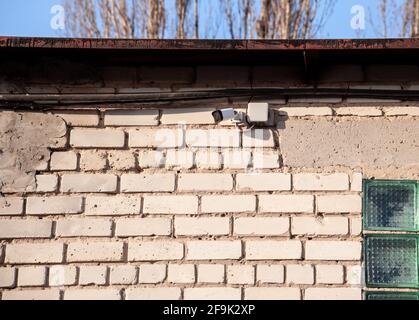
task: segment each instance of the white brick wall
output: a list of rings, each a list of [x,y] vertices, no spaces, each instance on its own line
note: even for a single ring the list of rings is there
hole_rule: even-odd
[[[183,236],[190,235],[188,236],[211,235],[228,235],[230,232],[230,218],[220,218],[216,217],[206,218],[188,218],[176,217],[174,221],[174,225],[175,235],[179,236]]]
[[[150,214],[196,214],[198,210],[198,198],[195,196],[145,196],[144,199],[143,212]]]
[[[173,192],[175,187],[175,174],[125,174],[121,176],[121,192]]]
[[[234,233],[238,235],[268,236],[286,236],[289,232],[289,218],[281,217],[263,217],[258,218],[248,217],[244,217],[242,218],[235,218],[234,223]]]
[[[233,177],[229,174],[216,174],[196,173],[191,174],[183,174],[179,175],[178,180],[178,190],[191,192],[196,191],[231,191],[233,187]]]
[[[169,260],[179,260],[183,258],[184,254],[184,249],[183,244],[179,242],[167,241],[145,241],[141,242],[133,242],[129,243],[128,250],[128,261],[148,261]]]
[[[188,241],[186,245],[187,246],[186,255],[186,259],[191,260],[226,260],[231,259],[235,260],[240,258],[242,255],[242,245],[240,241]]]
[[[6,192],[0,198],[0,294],[1,299],[195,299],[360,299],[362,285],[362,179],[371,177],[357,163],[351,168],[339,167],[315,168],[284,167],[279,128],[239,130],[230,125],[214,126],[210,107],[189,109],[89,111],[72,112],[60,111],[69,127],[60,147],[51,151],[51,158],[35,174],[35,188],[22,193]],[[416,110],[408,108],[353,108],[305,107],[305,101],[299,101],[301,107],[281,108],[279,113],[291,117],[305,117],[306,122],[326,116],[330,119],[346,120],[383,114],[387,117],[416,117]],[[187,125],[178,128],[179,120]]]
[[[67,262],[87,262],[91,261],[98,262],[118,262],[122,261],[123,257],[123,242],[85,242],[73,242],[68,244],[67,255]]]
[[[216,195],[214,196],[203,196],[201,200],[201,209],[203,213],[213,213],[236,212],[254,212],[256,207],[256,197],[248,195],[238,195],[226,196]]]
[[[301,242],[296,240],[268,241],[246,241],[246,259],[251,260],[297,260],[302,259],[302,246]]]
[[[236,179],[236,186],[237,190],[242,191],[285,191],[291,189],[291,174],[273,173],[255,173],[253,174],[237,174]]]
[[[70,174],[66,175],[63,175],[61,181],[61,191],[64,192],[85,193],[116,192],[117,188],[117,176],[112,174]]]
[[[120,130],[104,129],[75,129],[71,131],[70,138],[70,143],[73,147],[84,148],[120,148],[124,147],[125,143],[125,136],[124,131]]]

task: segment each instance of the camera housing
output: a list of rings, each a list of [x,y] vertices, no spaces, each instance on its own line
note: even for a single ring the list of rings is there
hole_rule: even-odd
[[[213,112],[212,111],[212,115],[216,124],[220,123],[220,122],[228,120],[232,120],[237,116],[238,112],[232,108],[227,108],[225,109],[217,110]]]

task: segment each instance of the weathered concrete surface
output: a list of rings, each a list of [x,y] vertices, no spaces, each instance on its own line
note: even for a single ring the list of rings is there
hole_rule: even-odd
[[[419,176],[419,121],[412,118],[396,119],[391,120],[383,118],[371,119],[355,118],[339,119],[290,119],[280,123],[278,129],[280,144],[284,167],[293,167],[314,168],[334,166],[342,166],[351,168],[360,167],[367,173],[371,171],[371,175],[391,176],[391,172],[398,171],[394,176],[403,177],[402,170],[409,171],[409,175],[416,172],[415,176]]]
[[[35,171],[46,167],[50,157],[50,152],[49,147],[53,147],[60,143],[61,138],[66,135],[66,124],[63,119],[51,114],[47,114],[31,112],[24,112],[20,113],[4,111],[0,113],[0,192],[18,192],[33,191],[35,187]]]

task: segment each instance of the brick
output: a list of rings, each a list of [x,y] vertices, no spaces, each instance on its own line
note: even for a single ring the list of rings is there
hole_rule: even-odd
[[[294,117],[315,116],[332,116],[333,112],[331,108],[329,107],[282,107],[284,108],[279,108],[279,115],[283,116]]]
[[[184,143],[184,134],[182,129],[166,129],[168,128],[151,129],[143,128],[145,129],[129,130],[129,147],[140,148],[175,148],[182,147]]]
[[[256,169],[275,169],[280,167],[279,162],[279,155],[278,151],[269,151],[257,149],[256,148],[253,152],[253,168]]]
[[[201,209],[203,213],[216,213],[239,212],[254,212],[256,208],[256,197],[251,195],[215,195],[213,196],[203,196],[201,202]]]
[[[80,197],[58,196],[52,197],[31,197],[27,198],[26,209],[26,213],[30,215],[37,215],[60,214],[77,214],[83,211],[82,207],[82,203],[83,199]]]
[[[362,191],[363,179],[363,174],[361,173],[355,173],[352,175],[351,184],[351,191],[361,192]]]
[[[336,108],[335,111],[337,115],[354,116],[381,116],[384,114],[383,113],[379,108],[375,107],[339,107],[341,108]]]
[[[63,253],[64,247],[62,243],[23,243],[21,244],[7,244],[6,248],[5,263],[16,264],[32,263],[36,264],[41,263],[61,263],[63,259]]]
[[[344,282],[344,270],[343,266],[339,265],[317,265],[316,268],[316,282],[319,284],[343,284]]]
[[[105,126],[131,126],[154,125],[158,125],[159,114],[159,110],[109,110],[105,112],[104,122]]]
[[[97,192],[116,192],[117,188],[117,176],[113,174],[73,174],[69,175],[63,175],[61,179],[61,192],[78,192],[82,193]]]
[[[355,288],[306,288],[305,291],[305,300],[362,300],[362,294],[361,289]]]
[[[343,173],[339,173],[324,175],[326,174],[306,173],[299,173],[293,175],[293,186],[295,190],[310,191],[343,191],[349,189],[349,182],[348,175]]]
[[[229,265],[231,266],[227,266],[227,283],[232,284],[243,285],[247,284],[252,285],[255,283],[255,270],[254,266],[248,265]]]
[[[228,150],[223,152],[223,162],[224,168],[231,169],[245,169],[249,167],[251,163],[252,156],[250,151],[236,150]]]
[[[102,74],[102,77],[105,87],[110,88],[121,87],[119,86],[131,88],[135,86],[137,75],[137,69],[132,67],[124,66],[108,66],[104,67],[101,67],[99,72]]]
[[[162,152],[158,151],[143,151],[138,153],[138,164],[140,168],[159,168],[164,166],[165,162],[165,156]]]
[[[95,216],[103,216],[124,215],[139,214],[141,211],[141,197],[133,196],[107,196],[109,197],[101,196],[89,196],[86,198],[85,209],[85,214]]]
[[[0,267],[0,288],[10,288],[14,287],[15,283],[16,270],[15,268],[5,267]]]
[[[139,277],[139,283],[150,284],[154,284],[163,282],[166,278],[167,273],[167,269],[166,265],[158,264],[150,264],[148,265],[142,265],[140,266]]]
[[[211,113],[216,109],[210,108],[175,108],[171,109],[163,109],[161,123],[163,124],[167,124],[171,125],[176,124],[214,124],[214,119]]]
[[[55,287],[66,286],[70,286],[75,285],[77,281],[76,276],[77,278],[77,268],[73,266],[63,265],[56,265],[49,268],[49,286]]]
[[[347,98],[346,99],[346,103],[349,104],[356,104],[361,105],[359,104],[370,105],[390,104],[398,104],[402,102],[401,100],[391,99],[368,98],[353,98],[349,97]],[[370,111],[373,112],[375,111]],[[364,114],[359,114],[362,115]]]
[[[235,66],[231,65],[227,67],[222,65],[201,66],[202,65],[197,67],[196,72],[196,82],[201,85],[208,85],[209,87],[220,86],[236,87],[237,86],[241,87],[244,86],[250,86],[249,75],[250,72],[249,67],[239,65]]]
[[[195,266],[192,264],[187,264],[177,265],[169,264],[168,267],[168,272],[167,281],[171,283],[185,284],[190,283],[194,283],[195,281]]]
[[[190,169],[194,167],[194,154],[192,151],[186,150],[174,151],[176,150],[168,150],[166,156],[166,161],[165,163],[167,168],[174,169]]]
[[[56,224],[56,228],[55,235],[59,237],[110,237],[112,234],[112,221],[109,219],[105,219],[97,218],[99,219],[87,218],[76,218],[74,219],[58,220]]]
[[[200,236],[209,235],[228,235],[230,232],[230,227],[229,218],[219,218],[215,217],[207,218],[184,218],[176,217],[174,225],[175,235],[179,236],[186,235],[195,236],[202,235]]]
[[[22,287],[27,286],[36,286],[41,287],[45,285],[46,283],[46,279],[47,271],[46,267],[42,266],[24,266],[18,268],[18,286]]]
[[[259,212],[282,213],[312,213],[314,209],[314,197],[311,195],[259,195]]]
[[[275,147],[275,143],[273,133],[271,130],[263,129],[254,129],[252,130],[248,130],[243,132],[243,139],[242,143],[243,147],[248,148],[273,148]]]
[[[184,300],[241,300],[241,289],[237,288],[228,288],[218,287],[216,288],[207,287],[203,288],[184,288]]]
[[[283,236],[289,234],[289,224],[290,226],[289,218],[285,217],[260,217],[256,218],[250,217],[244,217],[242,218],[235,218],[234,223],[234,234],[239,235],[264,236],[270,235],[273,236]]]
[[[181,288],[169,288],[165,287],[161,288],[136,288],[130,287],[125,290],[126,300],[179,300],[181,297]]]
[[[340,103],[342,102],[342,98],[336,97],[316,97],[310,98],[312,97],[308,97],[306,98],[303,97],[299,98],[289,98],[288,103],[291,104],[335,104]],[[321,115],[322,112],[317,112]],[[325,113],[327,113],[327,111],[322,111]],[[327,114],[325,115],[329,115],[331,114]]]
[[[11,220],[0,220],[0,239],[26,238],[50,238],[52,231],[52,221],[44,220],[21,220],[13,219]]]
[[[196,129],[186,130],[186,144],[191,147],[229,147],[233,148],[236,147],[240,147],[240,131],[235,129],[216,129],[208,130]]]
[[[228,174],[218,174],[196,173],[191,174],[180,174],[178,177],[178,191],[207,191],[209,192],[214,191],[231,191],[233,188],[233,180],[232,175]]]
[[[323,260],[330,261],[337,260],[348,261],[361,260],[361,248],[362,246],[360,241],[307,241],[306,243],[305,258],[308,260]]]
[[[248,174],[236,174],[236,189],[239,191],[282,191],[282,190],[286,191],[291,189],[291,175],[282,173],[253,173]]]
[[[116,226],[115,235],[119,237],[124,237],[147,236],[152,236],[156,235],[167,236],[171,235],[171,218],[136,218],[134,219],[120,219],[116,220]]]
[[[114,266],[110,267],[110,284],[129,285],[133,285],[137,283],[138,279],[138,271],[136,266],[126,265],[120,265],[118,266]]]
[[[387,116],[419,116],[419,107],[392,107],[388,108],[384,108],[385,114]]]
[[[29,289],[25,290],[20,290],[4,291],[2,294],[2,300],[60,300],[60,291],[57,289],[44,289],[46,290],[38,289]]]
[[[249,260],[298,260],[302,258],[302,246],[300,241],[293,240],[277,241],[269,240],[271,241],[246,241],[246,259]]]
[[[35,176],[36,182],[36,192],[42,192],[46,193],[47,192],[53,192],[57,191],[58,185],[58,177],[55,175],[37,175]]]
[[[193,67],[185,66],[142,66],[139,70],[139,76],[141,82],[148,82],[154,84],[160,84],[161,87],[162,84],[169,83],[170,85],[174,84],[187,83],[192,83],[195,78],[195,70]]]
[[[123,174],[121,177],[121,192],[173,192],[175,188],[175,174],[155,174]]]
[[[317,196],[317,208],[318,212],[327,213],[360,213],[362,210],[362,200],[361,196],[357,195],[326,195],[322,196]]]
[[[196,214],[198,210],[198,198],[195,196],[144,196],[144,202],[143,213],[152,214]]]
[[[204,264],[202,264],[197,266],[198,274],[198,280],[196,280],[200,283],[224,283],[225,277],[225,269],[224,265]]]
[[[188,241],[187,244],[186,259],[191,260],[221,260],[236,259],[240,259],[242,255],[242,249],[240,241]]]
[[[101,289],[88,289],[85,288],[81,289],[66,289],[64,292],[64,300],[120,300],[121,298],[120,290],[111,288]]]
[[[81,266],[80,268],[79,281],[79,285],[104,285],[106,284],[107,272],[107,267],[105,266]]]
[[[213,170],[217,170],[221,168],[222,166],[223,161],[222,157],[220,153],[216,151],[202,150],[198,150],[195,156],[195,160],[197,168],[202,169]]]
[[[67,255],[67,262],[89,262],[93,261],[98,262],[117,262],[122,261],[123,257],[123,242],[89,242],[85,241],[83,242],[74,242],[68,244]]]
[[[360,64],[351,64],[333,64],[326,68],[322,68],[322,70],[319,70],[318,81],[324,82],[323,83],[324,88],[328,88],[332,85],[337,85],[341,83],[348,82],[360,82],[365,81],[365,74],[363,66]],[[347,85],[346,83],[345,87],[346,89]]]
[[[0,215],[19,215],[23,213],[23,207],[24,203],[23,198],[15,197],[0,197]]]
[[[290,284],[314,284],[314,269],[312,265],[287,265],[286,268],[286,275],[287,283]]]
[[[247,300],[301,300],[301,292],[299,288],[272,288],[274,287],[268,288],[259,287],[257,288],[244,288],[244,299]]]
[[[362,218],[360,217],[351,217],[350,220],[350,234],[354,236],[358,236],[362,234],[363,227]]]
[[[99,113],[96,111],[88,111],[84,112],[78,111],[58,111],[53,113],[64,119],[65,122],[70,126],[82,126],[80,127],[89,126],[98,126],[99,122]]]
[[[347,217],[292,217],[291,232],[294,235],[317,235],[315,236],[324,235],[347,235],[349,226]]]
[[[184,255],[184,251],[183,244],[179,242],[167,241],[145,241],[141,242],[130,242],[128,245],[128,261],[148,261],[171,260],[178,260],[182,259]]]
[[[106,152],[93,150],[87,150],[80,153],[80,169],[83,171],[98,171],[103,170],[107,168],[107,156]]]
[[[373,84],[375,85],[367,84],[349,84],[349,88],[352,89],[372,90],[400,90],[402,89],[401,85],[397,85],[379,84]]]
[[[125,143],[125,135],[124,131],[120,130],[106,129],[73,129],[70,134],[70,142],[71,146],[75,147],[84,148],[120,148],[124,147]]]
[[[364,280],[365,270],[359,265],[354,265],[350,266],[346,266],[346,280],[349,285],[354,286],[360,287],[365,286],[365,278]]]
[[[284,283],[285,277],[284,266],[282,265],[257,265],[257,281],[261,283],[270,284],[280,284]]]
[[[395,65],[389,64],[380,64],[369,64],[365,66],[365,72],[366,74],[365,81],[372,82],[382,82],[384,78],[396,82],[410,82],[417,81],[418,75],[418,69],[416,64],[399,64]]]
[[[135,156],[132,152],[128,151],[110,151],[112,152],[108,152],[108,157],[109,165],[110,169],[124,171],[132,170],[136,168],[136,163]]]
[[[56,152],[52,153],[50,163],[50,169],[54,171],[73,170],[77,170],[77,161],[78,161],[76,153],[72,151],[69,151],[65,152]]]

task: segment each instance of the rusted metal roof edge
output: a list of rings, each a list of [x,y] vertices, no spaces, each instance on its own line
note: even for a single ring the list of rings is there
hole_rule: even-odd
[[[83,49],[142,50],[209,50],[294,50],[298,51],[305,50],[359,50],[392,49],[419,49],[419,39],[346,39],[316,40],[158,40],[136,39],[94,39],[72,38],[44,38],[22,37],[0,37],[0,48],[22,48],[67,49]]]

